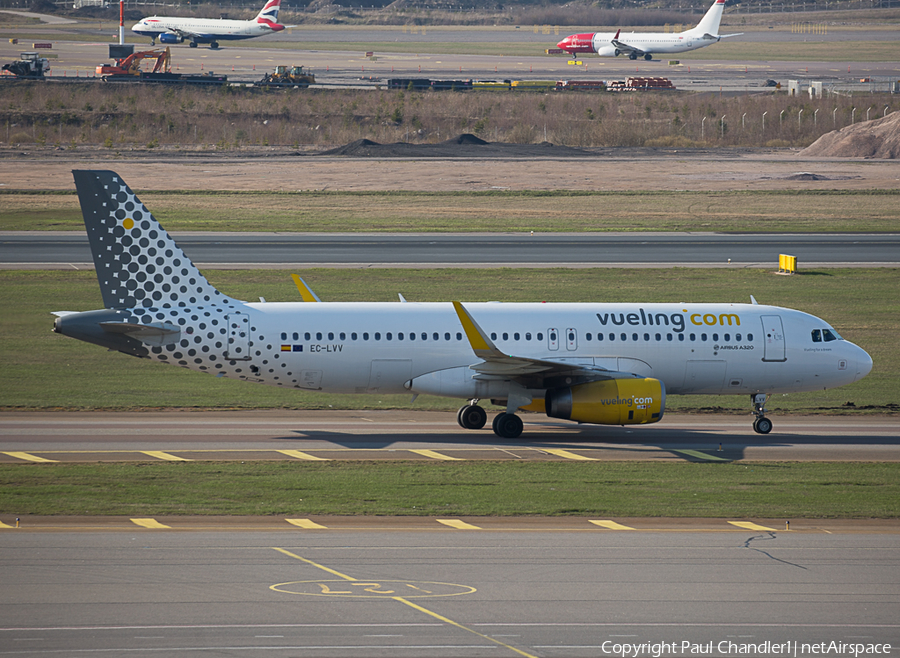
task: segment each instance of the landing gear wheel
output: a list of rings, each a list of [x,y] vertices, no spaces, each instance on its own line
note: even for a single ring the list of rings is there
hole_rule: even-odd
[[[754,421],[753,426],[754,431],[761,434],[767,434],[773,429],[773,425],[772,421],[765,417],[759,417]]]
[[[629,59],[632,60],[636,60],[637,58],[637,53],[633,52],[632,51],[629,55]]]
[[[494,418],[492,425],[493,430],[498,437],[508,439],[513,439],[519,437],[523,430],[523,422],[516,414],[501,413]]]
[[[193,41],[189,43],[189,47],[192,48],[197,48],[198,46],[196,42],[194,41]]]
[[[210,48],[214,50],[219,48],[219,46],[218,42],[214,41],[213,40],[210,44]]]
[[[648,53],[647,53],[644,55],[644,59],[647,61],[652,61],[652,54]]]
[[[621,53],[622,52],[618,49],[615,49],[615,53],[614,53],[617,58]]]
[[[487,414],[484,409],[477,405],[466,405],[459,409],[457,417],[458,424],[464,429],[477,430],[485,426],[487,419]]]

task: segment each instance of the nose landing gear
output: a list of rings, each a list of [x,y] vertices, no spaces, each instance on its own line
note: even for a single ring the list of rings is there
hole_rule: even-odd
[[[753,413],[756,417],[752,425],[755,432],[762,434],[767,434],[772,430],[773,426],[772,421],[765,417],[766,410],[765,405],[770,396],[763,393],[751,394],[751,399],[753,407]]]

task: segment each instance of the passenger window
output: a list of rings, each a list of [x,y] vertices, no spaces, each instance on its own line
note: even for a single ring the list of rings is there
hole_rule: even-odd
[[[633,333],[632,336],[632,340],[636,342],[639,338],[637,333]]]
[[[702,333],[701,336],[701,341],[705,342],[706,340],[707,342],[707,335],[706,333]]]
[[[538,332],[536,335],[537,340],[539,341],[543,341],[543,336],[542,332]]]
[[[368,332],[365,332],[362,334],[364,342],[369,340],[369,336]]]
[[[615,334],[613,333],[609,333],[609,340],[611,341],[615,341]]]
[[[726,342],[730,342],[730,334],[726,333],[725,335],[724,333],[724,341]]]
[[[680,333],[678,335],[678,340],[682,342],[684,341],[684,335]]]
[[[446,341],[450,341],[451,340],[451,336],[449,332],[445,332],[444,336]]]
[[[438,333],[436,332],[434,332],[432,338],[433,336],[433,340],[438,341],[439,339],[440,338]]]
[[[741,340],[741,334],[736,334],[735,337],[736,342],[740,342]]]
[[[287,333],[283,332],[282,334],[281,332],[281,339],[282,341],[287,340]]]
[[[307,341],[311,339],[311,335],[309,332],[305,332],[304,337]]]
[[[527,332],[525,335],[525,339],[526,341],[530,341],[532,340],[532,336],[530,332]]]
[[[357,339],[357,334],[356,332],[352,332],[351,335],[351,339],[354,341],[358,340]]]
[[[747,336],[747,340],[748,342],[752,342],[753,340],[753,334],[748,334]]]
[[[457,341],[461,341],[463,337],[462,334],[463,333],[457,332],[456,335],[456,339]]]
[[[416,334],[412,332],[410,332],[409,336],[409,340],[414,341],[416,337]]]
[[[667,336],[667,341],[669,341],[671,342],[673,337],[671,333],[668,333]]]
[[[328,335],[328,340],[334,340],[334,334],[333,332],[329,332]]]
[[[696,341],[696,334],[692,333],[689,336],[689,340],[693,342]]]
[[[381,339],[381,335],[380,332],[375,332],[374,336],[374,340],[378,341]]]
[[[655,340],[657,341],[661,341],[662,338],[660,333],[656,333],[655,336]]]
[[[587,341],[591,341],[592,339],[592,335],[589,331],[585,334],[585,338]]]
[[[298,332],[294,332],[293,335],[293,340],[299,340],[299,336]]]
[[[398,335],[398,340],[401,340],[401,342],[404,338],[404,334],[403,332],[399,332]]]
[[[496,332],[492,332],[490,336],[491,338],[491,340],[497,340],[497,336]]]
[[[504,332],[502,336],[503,336],[503,340],[506,341],[508,340],[508,333]]]
[[[342,332],[339,335],[341,341],[342,339],[342,341],[346,339],[346,334],[343,332]]]
[[[597,336],[597,340],[602,342],[603,340],[603,334],[599,332],[598,332]]]
[[[388,332],[385,334],[385,338],[387,341],[391,341],[393,337],[392,332]]]
[[[424,340],[422,341],[427,340],[427,334],[426,332],[422,332],[421,335],[421,339]]]
[[[316,335],[316,339],[321,341],[323,336],[321,332],[317,332]]]
[[[514,333],[513,337],[515,341],[519,341],[520,339],[520,335],[517,331],[516,333]]]
[[[713,333],[712,336],[712,340],[714,341],[718,341],[719,339],[719,337],[717,333]]]

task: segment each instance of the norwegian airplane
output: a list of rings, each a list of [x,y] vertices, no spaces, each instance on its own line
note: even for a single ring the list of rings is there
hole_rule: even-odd
[[[220,40],[242,40],[266,35],[284,30],[286,26],[277,23],[281,0],[268,0],[255,18],[251,20],[211,19],[199,19],[161,16],[154,16],[142,19],[131,28],[134,33],[151,38],[151,45],[155,44],[157,37],[162,44],[177,44],[189,40],[190,47],[197,47],[199,43],[209,43],[211,49],[218,49]]]
[[[620,30],[614,33],[582,33],[568,36],[558,43],[557,47],[575,56],[582,53],[608,57],[626,55],[632,60],[642,57],[646,60],[651,61],[654,54],[671,54],[685,52],[709,46],[723,38],[738,36],[743,33],[724,35],[717,34],[725,4],[725,0],[716,0],[695,28],[679,33],[639,33],[633,32],[623,35]]]
[[[663,418],[667,394],[748,395],[752,403],[755,432],[766,434],[773,428],[764,407],[769,394],[824,390],[858,381],[871,371],[873,361],[863,349],[844,339],[824,320],[796,310],[753,304],[645,303],[402,303],[322,303],[295,274],[294,278],[305,302],[240,302],[213,287],[115,172],[75,170],[74,177],[105,308],[81,312],[57,311],[54,332],[127,354],[223,377],[306,391],[357,394],[414,393],[467,399],[456,415],[460,427],[476,430],[485,426],[488,414],[477,402],[487,399],[506,408],[493,419],[492,429],[500,438],[517,438],[524,429],[518,410],[541,411],[549,417],[603,425],[653,424]]]

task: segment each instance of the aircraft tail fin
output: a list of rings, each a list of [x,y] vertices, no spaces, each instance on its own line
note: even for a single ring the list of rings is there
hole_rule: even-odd
[[[109,309],[185,307],[234,305],[235,301],[222,294],[211,285],[120,177],[113,171],[74,170],[73,174],[105,308]]]
[[[278,16],[280,8],[281,0],[267,0],[267,1],[256,17],[256,22],[266,24],[272,27],[278,24]]]
[[[690,30],[698,35],[702,35],[707,34],[717,38],[723,12],[725,5],[725,0],[715,0],[710,8],[695,28]]]

